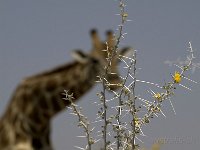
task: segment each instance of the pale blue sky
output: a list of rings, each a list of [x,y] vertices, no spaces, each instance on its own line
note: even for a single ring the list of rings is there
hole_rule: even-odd
[[[117,1],[113,0],[16,0],[0,0],[0,71],[0,115],[4,111],[11,95],[18,83],[25,77],[53,67],[63,63],[72,61],[70,54],[71,50],[78,48],[84,49],[86,51],[91,48],[88,31],[94,27],[98,29],[103,39],[104,33],[107,29],[116,29],[119,22],[119,16],[115,15],[119,13]],[[143,68],[139,72],[139,78],[158,83],[162,83],[166,79],[173,73],[174,69],[162,63],[166,60],[176,60],[179,56],[183,59],[186,54],[188,44],[187,42],[191,41],[196,52],[197,59],[196,62],[200,62],[200,43],[200,0],[170,0],[166,1],[154,0],[129,0],[127,3],[127,11],[132,22],[128,22],[125,27],[125,32],[128,33],[121,45],[129,45],[138,50],[138,67]],[[148,137],[141,138],[148,146],[157,138],[165,138],[171,140],[178,138],[184,142],[169,142],[163,146],[163,150],[173,149],[180,150],[187,150],[189,149],[198,150],[200,145],[200,132],[199,128],[200,124],[199,110],[200,102],[200,88],[199,84],[185,83],[193,89],[192,93],[182,88],[179,89],[173,100],[177,115],[174,115],[172,109],[167,102],[165,112],[167,118],[161,117],[152,120],[151,124],[143,129]],[[53,120],[53,130],[52,139],[56,150],[71,150],[76,149],[72,146],[81,144],[76,136],[81,134],[75,124],[76,120],[69,114],[69,111],[64,111]],[[82,98],[78,104],[85,108],[87,113],[95,113],[96,109],[89,105],[93,99],[97,99],[95,92],[99,89],[96,88]],[[189,77],[200,82],[199,69]]]

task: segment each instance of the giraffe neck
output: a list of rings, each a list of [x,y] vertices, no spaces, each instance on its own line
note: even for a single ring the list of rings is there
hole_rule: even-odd
[[[84,94],[94,85],[98,71],[93,65],[89,63],[87,64],[83,64],[76,62],[69,65],[59,67],[53,70],[25,79],[18,88],[18,94],[14,96],[12,101],[15,103],[10,108],[18,107],[22,114],[25,114],[27,118],[36,123],[45,121],[49,122],[52,117],[59,112],[65,108],[70,102],[63,100],[64,96],[63,94],[64,90],[67,90],[74,95],[75,101]]]
[[[50,121],[53,116],[65,108],[70,102],[63,100],[64,96],[62,93],[66,90],[74,94],[75,101],[76,100],[90,89],[94,85],[98,71],[97,69],[90,64],[83,64],[76,62],[69,65],[62,66],[51,71],[46,72],[35,76],[30,77],[24,80],[17,88],[9,106],[3,117],[3,120],[6,120],[7,124],[15,130],[7,130],[7,132],[12,132],[14,139],[14,143],[21,139],[28,139],[31,144],[35,146],[42,147],[49,144],[48,139],[49,141],[50,129]],[[4,137],[0,133],[0,138]],[[4,125],[4,130],[5,129],[7,125]],[[40,141],[45,141],[42,143],[38,142]],[[21,138],[18,136],[22,136]]]

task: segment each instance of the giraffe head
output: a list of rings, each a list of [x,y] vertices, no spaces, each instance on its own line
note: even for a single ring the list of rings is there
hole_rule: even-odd
[[[106,35],[107,37],[105,41],[101,41],[98,35],[98,34],[97,30],[93,29],[90,32],[90,34],[92,42],[92,48],[89,54],[86,54],[80,50],[78,50],[74,51],[73,55],[76,60],[82,63],[85,63],[89,61],[96,64],[96,71],[97,69],[99,73],[98,74],[100,75],[104,73],[104,69],[103,69],[107,64],[108,63],[107,58],[112,55],[113,49],[115,49],[116,44],[116,40],[112,31],[108,30],[106,33]],[[107,80],[110,84],[109,88],[112,90],[116,90],[118,87],[119,86],[113,84],[121,83],[120,77],[119,76],[118,65],[120,61],[118,58],[119,55],[126,55],[131,52],[132,49],[129,47],[125,47],[123,48],[118,50],[117,53],[119,54],[114,54],[112,58],[111,65],[109,71],[110,72],[107,76],[106,78]],[[117,73],[115,74],[109,74],[111,73]]]

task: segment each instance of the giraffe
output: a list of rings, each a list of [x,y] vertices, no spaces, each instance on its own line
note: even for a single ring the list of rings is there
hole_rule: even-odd
[[[51,127],[50,126],[51,118],[64,109],[70,104],[68,101],[62,99],[63,95],[62,94],[64,90],[68,90],[71,93],[73,93],[74,99],[76,101],[84,94],[90,90],[95,83],[99,74],[102,74],[103,68],[106,63],[106,52],[101,50],[106,50],[111,51],[115,45],[114,38],[112,31],[107,31],[107,38],[105,42],[102,42],[99,37],[96,29],[92,29],[90,33],[92,42],[92,48],[89,54],[87,54],[79,50],[74,51],[73,55],[75,60],[74,62],[66,64],[45,72],[40,73],[36,75],[23,79],[14,92],[11,98],[11,100],[6,111],[5,112],[0,121],[0,150],[53,150],[50,140]],[[108,81],[111,83],[119,83],[120,81],[118,74],[114,75],[108,75]],[[113,63],[111,67],[111,71],[118,73],[117,66],[118,61],[117,58],[113,58]],[[130,51],[130,47],[125,47],[120,49],[119,53],[123,55]],[[116,89],[116,86],[109,87],[114,90]]]

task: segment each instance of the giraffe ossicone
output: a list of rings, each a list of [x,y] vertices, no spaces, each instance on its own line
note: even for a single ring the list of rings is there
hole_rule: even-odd
[[[50,124],[51,118],[64,109],[67,105],[71,104],[67,101],[62,99],[63,95],[62,94],[64,90],[68,90],[70,94],[73,93],[74,101],[78,100],[81,96],[90,90],[96,82],[98,75],[102,73],[103,69],[107,62],[106,58],[108,52],[112,51],[115,45],[115,39],[113,33],[110,31],[107,32],[107,38],[105,42],[101,42],[96,29],[91,30],[92,48],[89,54],[87,54],[80,50],[74,51],[74,62],[68,63],[48,71],[26,78],[18,85],[11,98],[11,100],[7,108],[0,121],[0,150],[53,150],[50,140]],[[116,83],[120,82],[117,66],[119,62],[115,56],[112,61],[111,71],[117,73],[116,75],[111,75],[107,77],[110,83]],[[123,55],[132,50],[128,46],[119,50],[119,53]],[[109,87],[115,89],[117,87]]]

